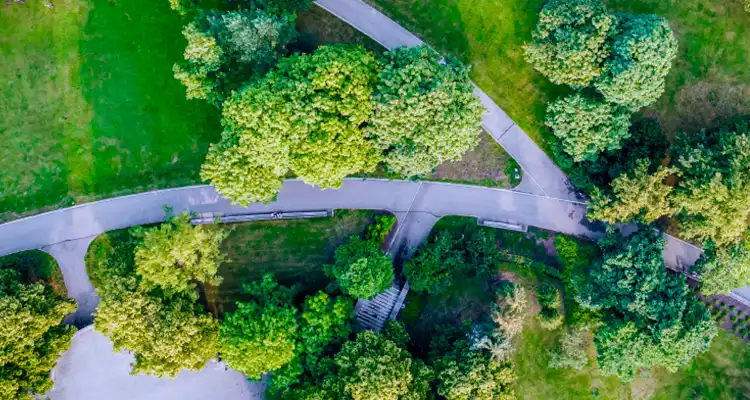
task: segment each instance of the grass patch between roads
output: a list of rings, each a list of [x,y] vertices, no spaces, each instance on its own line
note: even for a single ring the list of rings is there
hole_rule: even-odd
[[[67,292],[62,273],[57,263],[53,257],[46,253],[40,250],[31,250],[0,257],[0,269],[15,269],[19,271],[21,275],[21,281],[25,283],[42,282],[51,286],[56,293],[65,296]]]
[[[259,279],[266,273],[273,273],[280,283],[290,286],[296,284],[300,286],[302,293],[307,294],[325,288],[330,281],[323,272],[322,265],[332,262],[335,249],[353,235],[363,235],[368,224],[372,222],[375,212],[366,210],[336,210],[333,217],[323,218],[257,221],[233,224],[221,224],[216,228],[231,229],[231,233],[222,245],[222,251],[230,260],[220,266],[218,274],[224,279],[219,287],[204,287],[206,305],[209,310],[219,315],[234,310],[235,302],[244,298],[241,285]],[[87,270],[94,286],[99,286],[101,273],[96,270],[106,265],[107,258],[116,257],[126,263],[133,263],[134,242],[130,240],[129,229],[122,229],[101,234],[91,244],[86,256]]]
[[[550,135],[542,125],[547,102],[567,92],[568,88],[552,85],[524,61],[522,45],[529,41],[544,0],[367,0],[443,53],[453,55],[472,65],[471,78],[522,128],[544,149],[548,150]],[[742,0],[608,0],[608,4],[615,12],[654,13],[669,19],[680,43],[680,52],[667,81],[666,94],[651,108],[643,111],[642,115],[656,117],[669,135],[680,129],[690,132],[726,122],[735,115],[750,114],[750,71],[747,67],[750,62],[750,19],[744,10]]]

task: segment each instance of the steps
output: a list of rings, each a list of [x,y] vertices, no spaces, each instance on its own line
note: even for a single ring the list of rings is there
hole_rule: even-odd
[[[383,327],[385,323],[390,317],[394,309],[400,298],[402,303],[401,290],[395,285],[370,300],[360,299],[355,306],[356,320],[361,327],[369,330],[380,331]]]

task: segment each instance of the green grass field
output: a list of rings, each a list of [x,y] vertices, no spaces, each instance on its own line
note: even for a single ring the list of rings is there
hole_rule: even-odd
[[[182,20],[168,8],[168,1],[122,0],[59,0],[50,10],[39,1],[29,1],[24,4],[0,5],[0,104],[0,157],[5,161],[0,176],[0,218],[9,219],[28,211],[56,207],[108,196],[198,182],[198,170],[209,143],[218,139],[220,132],[218,112],[201,101],[186,101],[183,87],[172,76],[172,64],[181,58],[185,43],[181,33]]]
[[[546,149],[549,133],[543,128],[543,118],[547,102],[567,92],[566,88],[553,85],[529,66],[523,59],[523,44],[529,41],[544,0],[368,0],[373,4],[443,53],[454,55],[472,66],[472,79],[491,97],[542,147]],[[695,131],[711,125],[724,123],[737,114],[750,114],[750,71],[747,67],[750,60],[750,17],[743,9],[743,0],[607,0],[610,7],[617,12],[655,13],[668,18],[680,42],[680,52],[668,79],[666,93],[651,109],[644,110],[643,115],[658,118],[669,135],[678,130]]]
[[[374,212],[363,210],[336,210],[333,217],[325,218],[260,221],[219,225],[223,229],[231,229],[231,233],[222,245],[222,251],[230,260],[220,266],[218,274],[224,279],[218,287],[203,287],[207,308],[218,315],[234,309],[234,302],[243,299],[242,284],[259,279],[266,273],[273,273],[279,282],[286,285],[299,285],[302,294],[308,294],[325,288],[330,282],[321,269],[324,264],[332,262],[335,249],[353,235],[362,235],[373,220]],[[105,233],[97,237],[90,246],[86,256],[86,262],[88,273],[95,287],[101,283],[101,268],[106,267],[106,259],[114,258],[132,267],[135,242],[131,241],[128,228]]]

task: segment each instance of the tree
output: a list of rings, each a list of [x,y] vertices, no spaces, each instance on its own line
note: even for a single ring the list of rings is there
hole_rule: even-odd
[[[750,285],[750,233],[746,232],[740,242],[718,247],[709,241],[704,248],[704,253],[693,268],[700,276],[700,292],[707,295],[714,294],[725,294],[734,289]]]
[[[95,329],[109,338],[116,350],[134,352],[135,359],[131,373],[136,374],[143,373],[161,377],[175,377],[182,369],[201,370],[207,361],[215,357],[219,328],[215,319],[197,304],[198,294],[196,288],[166,296],[158,289],[148,290],[140,285],[138,277],[132,275],[123,277],[112,277],[97,289],[97,294],[100,298],[100,303],[95,314]]]
[[[220,101],[224,97],[218,93],[220,85],[216,73],[221,67],[224,60],[224,53],[214,37],[200,29],[198,24],[194,22],[185,26],[182,33],[187,41],[187,46],[184,52],[185,63],[176,63],[173,67],[174,77],[186,87],[186,99],[206,99],[212,102]]]
[[[547,282],[544,282],[536,287],[537,302],[541,308],[555,308],[559,306],[561,302],[561,297],[559,292],[557,288],[553,285]]]
[[[515,381],[515,374],[509,362],[500,363],[492,359],[487,352],[480,350],[472,351],[465,339],[454,342],[450,351],[436,360],[434,364],[436,372],[437,386],[437,393],[447,400],[475,399],[480,400],[507,400],[514,399],[512,388]]]
[[[75,310],[76,304],[73,300],[56,295],[50,286],[42,283],[22,284],[20,274],[14,269],[0,269],[0,397],[7,399],[30,400],[35,398],[35,394],[43,394],[53,387],[49,372],[55,367],[58,357],[64,353],[70,345],[75,328],[61,325],[62,319]]]
[[[665,241],[651,228],[643,227],[626,239],[614,233],[602,240],[603,260],[595,264],[589,273],[589,279],[579,291],[578,300],[587,307],[604,310],[604,325],[595,333],[598,363],[604,375],[616,375],[625,380],[631,380],[638,370],[658,365],[674,371],[708,348],[717,331],[705,307],[688,294],[688,288],[683,276],[670,275],[666,270],[662,256]]]
[[[271,13],[279,15],[287,15],[306,11],[312,6],[312,0],[255,0],[254,2],[257,6],[267,10]]]
[[[295,355],[298,333],[297,311],[292,304],[291,289],[280,287],[271,274],[266,274],[261,281],[244,286],[244,292],[250,296],[250,301],[238,302],[236,311],[226,315],[222,323],[219,344],[219,352],[228,366],[246,375],[251,379],[260,379],[263,374],[280,368],[291,361]]]
[[[630,136],[628,129],[630,125],[630,114],[622,108],[577,93],[552,102],[548,107],[545,124],[552,129],[555,136],[560,140],[563,150],[571,156],[575,162],[596,159],[602,151],[619,149],[623,140]]]
[[[201,225],[193,226],[190,222],[190,217],[187,213],[172,218],[158,227],[144,230],[142,234],[143,238],[140,244],[135,248],[135,259],[136,271],[142,278],[141,285],[152,286],[157,286],[167,292],[181,292],[186,291],[194,287],[196,281],[214,285],[220,284],[221,278],[217,275],[218,267],[226,258],[220,250],[221,243],[228,236],[229,232],[219,229],[209,229]]]
[[[495,230],[486,230],[475,230],[471,235],[466,243],[466,263],[471,266],[476,270],[478,276],[482,277],[486,277],[497,271],[497,266],[502,259],[502,255],[498,250],[496,241]]]
[[[584,337],[585,331],[579,330],[567,330],[560,339],[558,347],[555,351],[550,353],[549,367],[557,369],[570,368],[578,371],[588,364],[588,357],[586,353],[587,344]]]
[[[285,175],[290,171],[307,183],[325,188],[338,188],[346,176],[361,171],[372,171],[379,160],[379,153],[359,128],[371,118],[373,106],[371,95],[379,65],[373,54],[361,47],[351,46],[322,46],[313,54],[296,54],[280,60],[277,68],[267,74],[263,79],[236,92],[223,104],[223,121],[225,131],[219,144],[212,145],[201,173],[203,179],[212,182],[219,192],[238,204],[272,200]]]
[[[612,41],[612,53],[605,66],[605,72],[595,85],[608,102],[615,103],[633,111],[654,103],[664,91],[665,79],[669,72],[673,59],[677,56],[678,44],[666,19],[653,15],[640,15],[618,14],[617,19],[617,32]]]
[[[384,161],[388,169],[407,177],[426,174],[445,161],[459,159],[478,143],[484,109],[479,100],[473,93],[474,88],[470,80],[467,69],[457,59],[449,58],[442,61],[440,56],[427,46],[399,47],[385,54],[385,66],[380,71],[374,95],[375,113],[366,133],[373,137],[380,148],[384,150]]]
[[[611,185],[611,194],[596,188],[593,193],[589,206],[588,217],[592,219],[599,220],[612,224],[628,222],[634,219],[647,224],[652,223],[662,216],[671,214],[673,209],[669,197],[673,188],[664,183],[665,179],[677,171],[673,168],[659,167],[653,175],[649,173],[650,164],[649,160],[641,159],[634,171],[628,174],[624,174],[614,179]]]
[[[496,294],[496,300],[492,307],[491,315],[499,330],[504,335],[511,339],[522,332],[524,321],[528,307],[526,291],[523,287],[515,283],[508,281],[504,281]]]
[[[616,17],[610,14],[600,0],[552,0],[547,2],[541,12],[536,29],[532,34],[532,42],[524,46],[526,60],[536,69],[556,84],[565,84],[578,88],[584,87],[601,75],[604,69],[603,63],[610,55],[609,37],[614,33]]]
[[[411,355],[395,343],[387,339],[383,335],[370,331],[364,331],[358,335],[356,341],[345,343],[339,353],[333,358],[337,368],[337,378],[340,382],[345,396],[354,400],[368,400],[373,399],[396,400],[405,395],[409,390],[409,386],[413,379],[411,371],[412,365]]]
[[[448,231],[441,231],[423,247],[419,250],[415,257],[407,262],[404,267],[404,273],[410,284],[411,289],[417,292],[423,292],[434,293],[451,285],[454,272],[465,268],[461,251],[457,247],[456,243]]]
[[[353,302],[349,298],[342,296],[333,299],[323,292],[319,292],[315,295],[307,297],[300,318],[300,337],[306,358],[307,364],[314,364],[328,345],[346,340],[351,332],[351,324],[353,316]]]
[[[394,278],[393,267],[390,257],[382,252],[379,248],[379,244],[370,240],[364,241],[353,235],[346,244],[342,245],[335,250],[334,264],[323,266],[326,274],[336,279],[344,292],[356,298],[370,299],[390,287]]]
[[[705,240],[712,240],[718,246],[739,242],[748,226],[747,222],[750,212],[750,139],[748,121],[742,121],[731,128],[722,128],[710,131],[704,131],[692,136],[683,135],[675,147],[674,161],[681,172],[681,178],[674,190],[673,202],[679,212],[676,217],[680,223],[680,235],[686,239]]]

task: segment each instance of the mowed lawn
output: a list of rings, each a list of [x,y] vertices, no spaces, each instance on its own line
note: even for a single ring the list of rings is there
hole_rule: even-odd
[[[544,0],[367,0],[372,4],[415,33],[439,51],[456,56],[472,66],[471,78],[543,148],[547,150],[550,134],[543,126],[546,103],[569,91],[566,87],[552,85],[523,59],[523,44],[529,41]],[[650,109],[644,110],[642,116],[656,117],[670,136],[677,130],[695,131],[712,125],[726,123],[737,114],[750,114],[750,14],[744,11],[742,0],[607,0],[608,5],[616,12],[655,13],[669,19],[680,43],[680,51],[667,82],[666,94]]]
[[[185,41],[181,34],[183,20],[169,9],[168,1],[124,0],[57,0],[53,9],[45,8],[42,1],[0,5],[0,156],[3,162],[0,172],[0,220],[7,220],[29,211],[69,205],[98,198],[158,188],[190,184],[199,181],[198,173],[209,143],[218,139],[221,131],[218,111],[200,101],[185,99],[184,88],[172,76],[172,64],[181,59]]]

